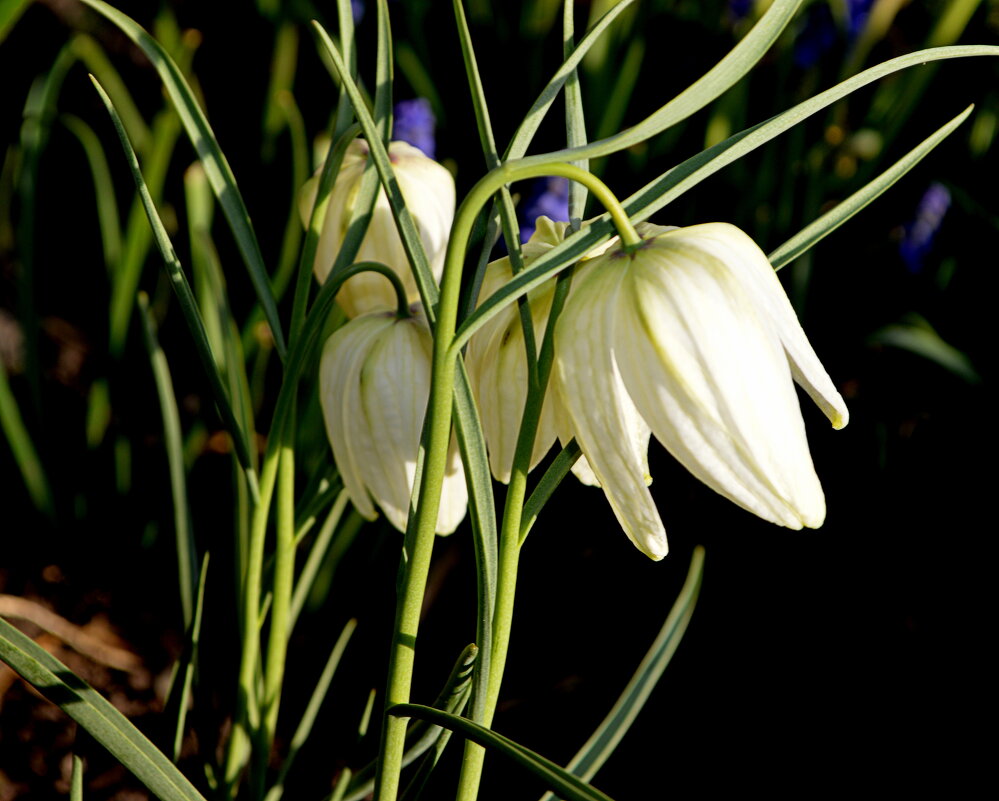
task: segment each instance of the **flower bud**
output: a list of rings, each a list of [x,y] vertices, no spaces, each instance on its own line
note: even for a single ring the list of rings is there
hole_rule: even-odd
[[[393,313],[375,312],[352,319],[332,334],[324,345],[320,363],[320,398],[329,441],[346,490],[359,513],[367,519],[375,519],[377,505],[396,529],[406,531],[417,457],[430,388],[432,340],[427,324],[419,317],[400,319]],[[458,525],[466,513],[467,493],[461,460],[452,436],[436,530],[438,534],[450,534]]]
[[[405,142],[396,141],[389,144],[388,153],[403,197],[421,238],[434,276],[440,279],[448,236],[455,209],[455,190],[453,178],[445,168]],[[349,227],[369,150],[365,140],[355,139],[348,148],[331,193],[314,264],[314,275],[322,284],[333,265]],[[355,260],[381,262],[400,274],[410,302],[419,300],[418,290],[384,189],[380,187],[369,225]],[[355,317],[366,312],[395,308],[396,300],[391,285],[374,273],[363,273],[350,278],[337,293],[337,300],[348,316]],[[299,209],[304,225],[308,225],[317,193],[319,176],[315,175],[303,186],[299,198]]]

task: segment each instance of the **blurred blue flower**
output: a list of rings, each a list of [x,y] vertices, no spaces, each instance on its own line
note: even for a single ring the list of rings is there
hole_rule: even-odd
[[[818,62],[819,58],[835,45],[838,35],[835,21],[829,3],[821,2],[810,5],[806,12],[803,26],[795,41],[794,52],[794,60],[796,65],[802,68],[809,68]],[[845,0],[845,33],[849,43],[853,43],[862,32],[867,22],[874,0]],[[734,13],[732,7],[740,4],[730,0],[730,13]]]
[[[852,41],[860,35],[866,24],[875,0],[847,0],[846,4],[847,24],[847,32],[848,38]]]
[[[942,183],[933,182],[926,191],[919,202],[913,219],[905,225],[903,235],[899,245],[899,252],[909,272],[915,274],[921,272],[926,258],[931,249],[935,238],[940,229],[946,214],[951,204],[951,193]]]
[[[744,18],[752,11],[755,0],[728,0],[726,14],[726,18],[730,25]]]
[[[353,19],[355,24],[360,23],[363,18],[365,10],[364,0],[351,0],[351,6]]]
[[[836,40],[836,29],[830,8],[826,3],[819,3],[809,6],[805,15],[804,24],[795,40],[794,49],[794,63],[803,70],[815,65],[823,54],[831,48]]]
[[[435,158],[435,118],[429,100],[421,97],[410,100],[401,101],[394,106],[394,121],[392,139],[396,141],[404,141],[419,149],[430,158]]]
[[[526,242],[534,232],[537,218],[541,216],[546,216],[555,222],[569,222],[568,202],[569,198],[569,183],[567,178],[559,177],[547,177],[535,181],[530,194],[522,207],[520,233],[521,243]]]

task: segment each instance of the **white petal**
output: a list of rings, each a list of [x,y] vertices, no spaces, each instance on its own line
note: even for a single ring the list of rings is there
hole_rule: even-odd
[[[702,247],[714,253],[731,265],[752,295],[754,302],[766,309],[776,327],[791,367],[794,379],[809,395],[831,422],[834,428],[841,429],[848,423],[849,413],[845,403],[811,346],[784,291],[776,274],[765,255],[747,234],[734,226],[723,223],[712,223],[684,228],[684,235],[697,238]]]
[[[646,484],[650,481],[647,460],[648,428],[643,436],[635,437],[636,429],[643,429],[633,405],[623,387],[610,343],[614,334],[622,277],[621,262],[610,255],[594,261],[590,271],[577,286],[557,324],[555,367],[558,378],[556,386],[578,442],[625,532],[637,547],[653,559],[660,559],[668,552],[665,531]]]
[[[432,272],[440,279],[448,236],[455,209],[455,192],[453,178],[444,167],[404,142],[391,142],[389,153],[401,192],[425,247]],[[356,139],[348,149],[331,193],[314,264],[314,273],[321,284],[325,280],[339,251],[351,220],[368,153],[367,143]],[[375,261],[388,265],[400,275],[410,303],[419,299],[416,284],[384,190],[379,189],[369,226],[355,261]],[[395,291],[385,278],[372,273],[364,273],[348,279],[336,298],[349,316],[355,317],[368,312],[395,308]],[[314,177],[304,185],[299,197],[299,208],[303,220],[307,226],[315,198],[318,178]]]
[[[467,487],[459,450],[457,444],[456,437],[452,435],[448,453],[448,460],[443,484],[437,523],[436,534],[447,535],[454,531],[464,518],[467,510]]]
[[[498,481],[508,484],[527,395],[528,381],[526,349],[518,304],[511,304],[486,323],[470,340],[465,360],[480,416],[487,445],[491,472]],[[536,349],[541,346],[553,297],[554,283],[549,282],[528,294]],[[544,402],[529,469],[533,469],[550,449],[556,438],[553,406],[550,392]],[[509,258],[504,258],[488,264],[479,297],[480,304],[502,287],[512,276]],[[554,245],[544,237],[557,237],[560,224],[539,217],[542,226],[525,248],[525,257],[530,260]]]
[[[675,231],[658,238],[631,263],[626,288],[630,313],[621,312],[615,345],[624,382],[637,407],[663,445],[699,479],[744,508],[768,520],[793,528],[820,525],[825,513],[824,498],[810,458],[801,417],[788,366],[775,327],[753,297],[731,273],[730,265],[698,247],[698,240]]]
[[[401,531],[405,531],[408,519],[419,442],[429,393],[430,363],[429,340],[429,332],[413,318],[405,320],[394,320],[391,327],[383,331],[372,348],[361,375],[360,387],[364,420],[357,423],[371,433],[371,448],[362,467],[369,490],[392,524]]]
[[[345,488],[358,512],[367,519],[374,519],[377,514],[365,487],[362,469],[355,450],[360,412],[359,396],[356,391],[362,367],[372,344],[378,336],[392,322],[389,318],[367,317],[351,321],[332,334],[324,345],[320,363],[320,400],[328,436],[337,466],[344,481]]]

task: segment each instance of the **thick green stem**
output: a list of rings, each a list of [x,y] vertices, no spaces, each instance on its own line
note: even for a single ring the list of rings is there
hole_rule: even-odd
[[[275,733],[289,637],[290,609],[293,585],[295,554],[294,497],[294,447],[293,438],[294,420],[286,431],[281,448],[278,476],[277,497],[276,547],[273,585],[263,703],[265,737],[268,752]]]
[[[264,456],[259,486],[259,499],[253,510],[246,564],[242,584],[242,610],[241,627],[243,639],[239,676],[237,708],[226,760],[225,779],[227,786],[234,787],[249,755],[249,746],[260,729],[260,711],[256,688],[256,680],[260,655],[261,587],[264,547],[269,514],[280,463],[285,450],[286,436],[292,442],[294,423],[294,410],[297,384],[308,353],[341,284],[357,273],[373,270],[384,274],[385,266],[371,262],[359,262],[330,277],[317,297],[307,321],[291,344],[285,366],[286,373],[276,402],[268,446]],[[292,539],[294,535],[293,516],[289,528]],[[266,759],[260,768],[266,769]]]
[[[539,176],[559,175],[584,183],[608,209],[626,248],[636,247],[642,242],[616,197],[603,182],[573,164],[557,164],[518,166],[501,165],[482,178],[469,193],[457,211],[446,254],[435,325],[431,388],[424,434],[425,461],[417,501],[404,544],[402,584],[399,595],[384,708],[409,703],[419,619],[433,547],[451,429],[453,391],[457,353],[452,346],[456,329],[461,273],[468,241],[477,215],[490,198],[506,184]],[[377,801],[394,801],[398,797],[407,719],[385,714],[374,794]],[[504,516],[504,533],[501,537],[501,565],[506,561],[508,589],[499,593],[507,597],[507,620],[512,613],[521,514],[526,486],[526,466],[516,481],[523,482],[518,499],[510,497],[519,492],[512,478],[508,498],[508,513],[513,506],[517,510]],[[490,672],[489,718],[495,706],[504,658]],[[503,626],[494,623],[494,644],[499,630],[504,656],[509,639],[509,621]]]

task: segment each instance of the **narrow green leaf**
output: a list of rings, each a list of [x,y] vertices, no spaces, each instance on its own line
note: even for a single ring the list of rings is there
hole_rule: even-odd
[[[29,4],[31,0],[0,0],[0,43],[4,40]]]
[[[387,0],[377,0],[377,12],[376,17],[377,29],[376,80],[373,114],[382,142],[388,144],[392,131],[392,84],[394,72],[392,39]]]
[[[693,553],[685,582],[658,635],[630,681],[598,728],[566,767],[569,772],[589,782],[611,755],[638,715],[671,659],[689,624],[699,593],[703,575],[704,549],[698,546]],[[543,801],[555,801],[555,796],[549,793],[543,797]]]
[[[195,583],[197,572],[197,561],[187,491],[180,418],[169,367],[165,354],[159,344],[156,331],[156,324],[149,309],[148,298],[144,292],[138,294],[138,302],[143,324],[144,337],[154,377],[164,430],[164,443],[167,455],[174,512],[175,543],[178,569],[178,585],[184,628],[189,628],[192,624],[195,602]]]
[[[549,760],[497,733],[461,717],[426,706],[413,704],[400,704],[389,708],[388,714],[398,717],[408,717],[426,720],[451,730],[489,749],[495,750],[527,770],[565,801],[611,801],[608,796],[592,787]]]
[[[886,326],[873,333],[868,341],[872,344],[885,345],[905,350],[931,361],[971,384],[981,383],[981,377],[966,354],[945,341],[926,319],[916,314],[911,314],[902,322]]]
[[[690,158],[655,179],[623,202],[626,212],[633,221],[644,220],[714,173],[769,141],[800,122],[852,92],[889,74],[930,61],[979,56],[999,56],[999,46],[971,45],[924,50],[896,58],[871,68],[761,123],[742,131]],[[613,228],[606,213],[588,226],[545,253],[482,304],[457,330],[454,348],[462,347],[476,330],[509,303],[525,294],[614,235]],[[520,160],[517,164],[553,162],[577,155],[575,151],[559,152]]]
[[[327,696],[334,675],[357,624],[354,618],[346,623],[334,645],[288,747],[287,755],[281,765],[275,782],[268,791],[264,801],[278,801],[283,795],[286,778],[301,748],[308,739],[322,705]]]
[[[491,124],[485,95],[474,51],[461,0],[453,0],[453,6],[478,130],[487,168],[491,170],[499,165],[500,161]],[[499,216],[513,272],[520,272],[523,268],[519,227],[509,187],[503,186],[495,203]],[[520,312],[529,372],[534,372],[536,359],[536,346],[530,308],[527,303],[520,303]],[[483,244],[483,253],[473,280],[473,303],[483,279],[488,260],[485,251],[491,237],[487,237]],[[487,654],[480,667],[488,663],[491,657]],[[477,699],[473,706],[477,709],[479,705],[477,687],[476,692]],[[478,636],[483,643],[488,643],[488,638],[483,639],[480,632]],[[485,649],[492,650],[488,644]],[[489,219],[494,218],[491,212]]]
[[[140,194],[137,191],[130,208],[127,219],[121,260],[111,275],[111,295],[109,313],[109,351],[113,359],[121,358],[125,346],[135,303],[135,297],[153,240],[153,235]],[[161,201],[166,176],[180,132],[179,117],[169,108],[164,108],[155,116],[152,127],[151,145],[144,160],[144,181],[154,206]]]
[[[0,359],[0,427],[9,445],[31,500],[40,511],[49,516],[54,514],[53,499],[43,466],[22,417],[8,380],[6,369],[2,359]]]
[[[424,787],[450,740],[452,731],[437,726],[430,726],[413,748],[404,756],[403,765],[408,764],[406,758],[412,753],[414,760],[424,747],[428,750],[415,774],[401,797],[401,801],[416,801],[422,794]],[[433,706],[457,715],[461,715],[470,694],[474,665],[478,648],[473,644],[466,647],[454,668],[446,686],[446,694],[442,693],[435,702]]]
[[[297,64],[299,35],[297,23],[286,21],[279,25],[274,35],[274,46],[271,62],[262,126],[263,130],[262,157],[265,162],[272,162],[277,138],[286,123],[285,111],[281,107],[280,96],[291,93],[293,87]]]
[[[179,759],[185,731],[187,711],[189,707],[199,649],[201,627],[203,616],[205,589],[209,556],[207,551],[202,559],[192,624],[188,631],[188,640],[183,653],[178,661],[174,678],[176,685],[176,701],[177,717],[174,731],[172,757],[174,762]],[[171,698],[174,693],[173,685],[168,695],[167,707],[172,709]]]
[[[83,64],[89,72],[95,76],[105,89],[118,111],[129,137],[137,151],[145,159],[149,154],[149,149],[154,136],[144,119],[120,74],[112,63],[103,47],[92,37],[84,33],[77,33],[70,39],[69,48]]]
[[[355,114],[369,146],[370,154],[390,204],[408,260],[412,266],[420,294],[429,315],[437,300],[437,289],[422,242],[414,222],[406,206],[399,186],[393,172],[387,151],[382,142],[378,126],[365,106],[360,91],[350,75],[339,51],[327,32],[317,22],[313,22],[313,27],[331,60],[354,108]]]
[[[769,49],[797,11],[801,0],[774,0],[766,12],[744,38],[707,73],[643,121],[610,137],[577,147],[571,147],[558,152],[525,159],[528,163],[548,163],[552,160],[571,161],[609,155],[649,139],[690,116],[707,105],[744,77]],[[512,160],[527,151],[525,142],[524,150],[510,148],[508,155]],[[565,80],[575,67],[574,63],[569,70],[565,70]],[[568,65],[568,60],[559,73]]]
[[[293,594],[290,612],[289,630],[293,630],[298,618],[326,556],[343,513],[349,502],[349,495],[341,489],[314,542],[304,565],[298,576]]]
[[[255,475],[255,469],[250,457],[245,435],[238,424],[217,367],[217,361],[213,353],[194,297],[165,228],[151,199],[135,155],[119,118],[109,98],[93,77],[93,82],[113,121],[159,248],[186,322],[194,339],[199,358],[212,390],[215,402],[223,422],[234,442],[236,452],[247,475]]]
[[[587,141],[585,118],[580,85],[576,69],[568,75],[565,87],[565,105],[566,139],[567,147],[571,148],[583,146]],[[571,181],[569,185],[569,220],[573,230],[578,230],[583,216],[587,197],[587,188],[578,182]],[[563,58],[570,58],[574,46],[574,12],[575,4],[570,0],[565,0],[563,7]],[[572,163],[584,170],[589,170],[589,159],[581,159]]]
[[[54,657],[4,620],[0,620],[0,658],[43,695],[76,721],[162,801],[206,801],[203,797],[163,753],[156,749],[148,739],[105,699]]]
[[[313,267],[325,221],[330,195],[348,148],[361,129],[355,124],[348,127],[334,142],[325,159],[318,183],[316,197],[311,214],[300,256],[294,293],[292,316],[289,330],[292,343],[296,341],[306,316],[309,292],[312,284]],[[367,226],[366,218],[359,233],[353,218],[337,257],[336,265],[330,271],[331,276],[337,265],[353,260],[363,238],[363,231]],[[374,202],[374,192],[376,188],[362,180],[355,206],[354,217],[366,210],[368,215]]]
[[[277,269],[273,283],[275,295],[278,299],[282,297],[292,277],[300,250],[303,232],[298,206],[298,194],[310,174],[310,160],[308,139],[304,120],[293,95],[289,92],[283,92],[277,97],[276,106],[282,115],[283,121],[288,130],[292,160],[291,188],[289,210]]]
[[[226,376],[228,393],[239,428],[245,432],[251,463],[255,463],[256,456],[254,415],[245,360],[238,331],[228,298],[228,293],[220,259],[211,236],[214,214],[214,198],[201,162],[194,162],[184,173],[184,186],[194,287],[209,343],[219,369]]]
[[[559,453],[546,470],[526,502],[523,510],[520,536],[522,544],[529,533],[542,509],[565,477],[569,475],[572,467],[581,455],[581,450],[574,437]]]
[[[480,649],[474,644],[470,644],[464,648],[437,698],[432,705],[435,709],[443,710],[452,714],[460,714],[468,697],[473,670]],[[421,720],[409,727],[406,734],[406,738],[408,745],[401,764],[403,768],[410,764],[438,743],[442,736],[451,734],[438,726]],[[358,801],[371,793],[374,786],[375,763],[370,763],[355,774],[345,801]]]
[[[206,173],[226,217],[247,268],[266,318],[271,328],[276,350],[284,359],[286,347],[275,299],[271,290],[267,271],[248,212],[228,163],[194,94],[180,70],[161,45],[131,18],[100,0],[82,0],[88,5],[121,29],[148,57],[159,75],[189,137],[205,168]]]
[[[48,72],[36,77],[32,83],[23,108],[23,117],[20,130],[20,162],[16,171],[20,208],[16,237],[20,267],[18,278],[18,315],[24,340],[24,362],[23,373],[28,385],[30,402],[27,406],[29,419],[42,417],[41,390],[41,375],[39,339],[40,323],[35,295],[35,285],[38,279],[35,261],[36,207],[41,157],[47,145],[60,91],[65,78],[75,59],[68,47],[62,47],[59,51]]]
[[[83,801],[83,761],[78,755],[74,754],[72,767],[70,797],[70,801]]]
[[[357,78],[357,56],[354,29],[353,10],[351,0],[337,0],[337,15],[338,29],[343,59],[350,71],[352,77]],[[338,138],[351,123],[354,116],[353,106],[346,89],[341,82],[339,100],[337,107],[334,128],[334,140]]]
[[[970,114],[975,106],[971,106],[935,132],[879,176],[807,226],[767,256],[776,271],[787,265],[878,197],[917,164],[960,125]]]
[[[95,191],[95,203],[106,267],[110,272],[118,265],[122,248],[121,221],[115,195],[114,186],[107,160],[99,139],[91,127],[78,117],[64,113],[59,118],[64,127],[76,137],[83,149],[90,169]]]
[[[459,359],[455,390],[456,430],[469,485],[469,507],[475,541],[480,584],[487,597],[493,597],[495,587],[497,528],[491,480],[481,429],[463,361]],[[346,72],[344,63],[330,37],[318,24],[314,23],[315,29],[339,74],[343,85],[356,109],[358,120],[369,144],[371,154],[394,214],[399,232],[414,271],[426,314],[432,325],[439,289],[431,274],[422,242],[405,205],[384,147],[378,138],[376,126],[364,106],[357,86]],[[318,296],[312,310],[320,309]],[[482,610],[482,614],[491,614],[490,610]]]

